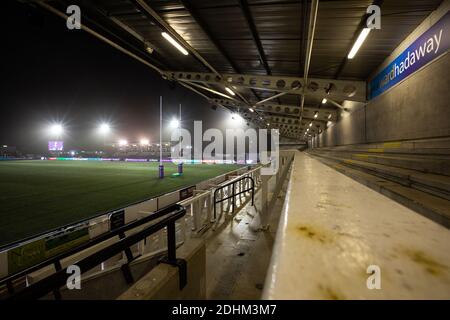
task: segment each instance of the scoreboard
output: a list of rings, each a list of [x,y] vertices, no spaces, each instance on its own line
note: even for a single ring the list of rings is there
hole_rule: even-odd
[[[48,150],[51,151],[63,151],[64,145],[63,141],[49,141],[48,144]]]

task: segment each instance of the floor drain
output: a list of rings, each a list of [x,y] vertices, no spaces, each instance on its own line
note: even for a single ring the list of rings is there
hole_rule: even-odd
[[[239,254],[238,252],[238,256],[243,256],[246,254],[244,252],[240,252]]]

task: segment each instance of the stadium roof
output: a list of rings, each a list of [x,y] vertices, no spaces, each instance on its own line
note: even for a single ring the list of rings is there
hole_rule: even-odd
[[[328,120],[336,121],[336,114],[344,100],[366,101],[366,80],[399,43],[423,21],[426,16],[440,4],[440,0],[331,1],[281,0],[158,0],[151,1],[137,0],[97,0],[93,1],[82,1],[82,22],[84,29],[156,70],[166,79],[175,81],[208,99],[211,103],[242,113],[244,117],[263,127],[268,121],[286,137],[300,138],[313,120],[310,132],[315,133],[325,128]],[[382,29],[371,33],[355,58],[349,61],[347,55],[360,32],[365,25],[367,7],[372,4],[381,5]],[[58,0],[54,1],[31,1],[63,17],[67,8],[73,1]],[[188,55],[182,54],[162,36],[162,32],[167,33],[188,51]],[[325,96],[328,100],[327,105],[320,103]],[[233,97],[226,87],[237,94]],[[249,108],[257,110],[252,113]]]

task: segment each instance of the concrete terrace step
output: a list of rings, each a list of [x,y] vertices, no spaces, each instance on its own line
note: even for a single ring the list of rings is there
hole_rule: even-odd
[[[325,157],[362,170],[368,171],[368,173],[374,174],[383,178],[387,178],[388,180],[392,180],[403,185],[427,192],[445,199],[450,200],[450,177],[448,176],[426,173],[419,172],[415,170],[406,169],[378,164],[357,160],[335,157],[325,153],[317,152],[312,152],[312,154],[322,157]]]
[[[373,189],[381,193],[432,220],[450,229],[450,201],[434,195],[401,184],[397,182],[379,177],[349,166],[346,163],[337,161],[333,159],[325,157],[317,157],[319,160],[340,172]]]
[[[326,154],[337,158],[346,159],[351,159],[383,165],[419,171],[426,173],[442,174],[445,175],[450,176],[450,157],[445,156],[427,155],[429,156],[411,154],[407,155],[403,154],[388,154],[372,152],[362,152],[340,151],[329,149],[320,148],[311,150],[315,153]]]
[[[389,153],[397,154],[401,154],[426,155],[424,156],[433,155],[450,155],[450,137],[443,138],[440,138],[417,140],[390,142],[374,143],[354,145],[348,145],[332,147],[324,147],[320,150],[327,150],[355,152],[369,152],[391,154]]]

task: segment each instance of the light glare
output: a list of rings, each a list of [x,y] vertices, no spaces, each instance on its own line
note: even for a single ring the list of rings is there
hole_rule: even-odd
[[[351,50],[348,55],[348,59],[353,59],[362,45],[365,40],[370,32],[371,29],[367,28],[364,28],[361,32],[354,44]]]
[[[175,119],[172,119],[170,123],[170,127],[174,128],[178,128],[180,125],[180,124],[179,120]]]
[[[231,88],[225,87],[226,91],[233,96],[235,96],[235,92],[234,94],[233,90],[229,89]]]
[[[99,128],[100,133],[105,134],[109,132],[110,131],[110,127],[109,124],[105,123],[102,123]]]
[[[50,126],[50,132],[52,135],[56,135],[58,136],[62,134],[64,130],[63,131],[63,126],[60,124],[54,124]]]
[[[239,114],[235,113],[234,112],[231,116],[232,120],[239,121],[243,121],[243,119]]]
[[[175,47],[182,53],[185,55],[187,55],[189,54],[187,50],[184,48],[174,39],[167,33],[165,32],[161,32],[162,36]]]

